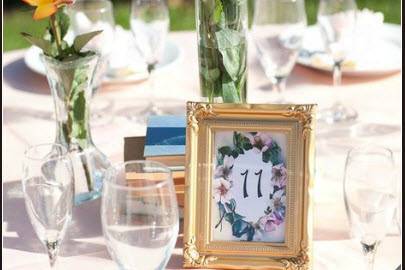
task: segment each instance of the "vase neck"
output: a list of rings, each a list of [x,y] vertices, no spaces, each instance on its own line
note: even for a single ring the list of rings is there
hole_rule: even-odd
[[[90,57],[71,62],[56,62],[52,59],[44,61],[46,68],[48,80],[54,101],[57,127],[56,138],[57,142],[67,146],[70,149],[82,150],[93,144],[91,137],[89,120],[90,112],[90,106],[92,95],[92,86],[94,73],[97,62],[97,57]]]

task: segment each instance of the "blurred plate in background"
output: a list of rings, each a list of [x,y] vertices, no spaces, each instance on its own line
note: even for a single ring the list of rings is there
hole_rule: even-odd
[[[141,58],[133,54],[132,54],[130,59],[125,59],[128,61],[128,65],[110,69],[103,83],[131,83],[140,81],[146,79],[148,76],[146,65]],[[161,61],[156,65],[156,72],[163,72],[165,71],[177,63],[181,57],[181,50],[176,44],[169,40],[167,40]],[[40,56],[41,51],[39,48],[32,46],[26,52],[24,58],[25,64],[32,70],[37,73],[44,75],[46,74],[45,69],[41,61]],[[132,47],[128,47],[128,45],[122,45],[127,47],[122,49],[123,51],[136,50]],[[129,34],[131,32],[125,31]]]
[[[358,36],[352,49],[349,53],[347,59],[343,62],[342,71],[344,76],[374,76],[387,74],[396,72],[401,70],[402,65],[401,61],[402,57],[402,33],[400,25],[390,24],[383,24],[378,34],[373,32]],[[328,72],[332,72],[333,61],[325,52],[320,30],[316,25],[307,27],[302,46],[297,62],[302,65],[319,70]]]

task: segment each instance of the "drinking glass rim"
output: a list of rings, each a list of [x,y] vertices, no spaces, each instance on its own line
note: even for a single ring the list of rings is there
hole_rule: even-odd
[[[111,10],[112,12],[112,5],[111,1],[107,0],[88,0],[84,1],[78,1],[69,9],[74,10],[89,12],[98,12],[103,13],[107,11],[107,10]],[[102,7],[98,8],[93,8],[87,7],[87,8],[82,5],[86,3],[90,3],[92,2],[105,4]]]
[[[160,162],[147,160],[131,160],[129,161],[119,162],[113,165],[107,170],[105,180],[105,184],[107,184],[116,188],[127,190],[144,190],[160,188],[168,184],[172,179],[172,172],[167,166]],[[123,167],[129,164],[149,164],[147,163],[151,164],[156,165],[165,170],[163,173],[167,173],[169,177],[157,183],[146,186],[141,187],[125,186],[121,184],[118,184],[112,181],[112,177],[111,177],[113,173],[116,169],[118,167]]]
[[[368,143],[366,144],[365,144],[357,146],[350,148],[347,154],[347,157],[350,158],[357,152],[361,154],[367,154],[367,152],[373,153],[372,152],[372,150],[375,149],[382,150],[389,155],[390,158],[393,159],[393,152],[390,148],[380,145],[372,143]]]
[[[45,158],[42,158],[34,157],[30,155],[29,154],[30,151],[36,148],[44,146],[56,146],[62,150],[62,154],[55,156],[57,157],[47,158],[46,159],[47,160],[59,160],[69,158],[68,153],[69,155],[69,152],[67,148],[61,144],[57,143],[40,143],[42,144],[31,145],[27,147],[26,148],[24,152],[24,157],[31,160],[40,161],[44,161],[45,159]]]

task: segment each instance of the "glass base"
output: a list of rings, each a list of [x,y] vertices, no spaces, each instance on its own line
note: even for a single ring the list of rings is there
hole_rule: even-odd
[[[358,118],[358,114],[356,110],[350,107],[345,106],[341,103],[337,102],[331,107],[326,109],[320,110],[319,114],[318,115],[318,121],[323,122],[328,124],[343,123],[349,123],[353,122]]]
[[[77,206],[89,201],[95,200],[101,197],[101,191],[91,191],[91,192],[76,194],[74,197],[74,202],[75,206]]]

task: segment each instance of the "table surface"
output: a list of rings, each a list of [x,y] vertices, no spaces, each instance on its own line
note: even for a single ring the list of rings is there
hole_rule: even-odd
[[[317,172],[315,185],[314,234],[314,269],[361,269],[363,261],[359,242],[350,238],[343,201],[342,180],[345,156],[349,148],[362,143],[376,143],[393,149],[400,173],[402,143],[401,139],[402,81],[400,73],[377,77],[344,77],[342,86],[335,91],[331,86],[331,75],[296,65],[287,81],[286,99],[296,103],[317,103],[321,109],[331,104],[337,99],[357,109],[360,118],[354,126],[317,126]],[[20,186],[21,163],[24,149],[29,145],[54,141],[55,127],[53,116],[53,101],[45,78],[29,70],[24,63],[24,49],[3,54],[3,164],[3,265],[4,269],[33,269],[35,263],[46,261],[47,257],[29,222],[25,209]],[[115,115],[110,123],[92,127],[93,138],[97,146],[115,162],[123,159],[123,137],[145,135],[146,127],[129,121],[121,115],[129,109],[140,109],[146,104],[148,84],[143,82],[134,84],[104,85],[95,99],[99,104],[110,103],[112,107],[108,114]],[[84,269],[116,269],[107,251],[102,235],[99,212],[100,201],[96,200],[75,208],[71,225],[60,253],[59,265]],[[181,50],[181,60],[169,69],[156,73],[154,98],[158,105],[176,109],[181,103],[180,112],[184,112],[184,101],[197,100],[199,92],[196,38],[194,32],[173,32],[168,36]],[[269,103],[274,96],[259,64],[254,50],[249,50],[248,97],[249,103]],[[397,230],[394,226],[379,248],[376,258],[376,269],[393,270],[401,263],[401,241]],[[182,236],[181,232],[167,269],[182,269]]]

